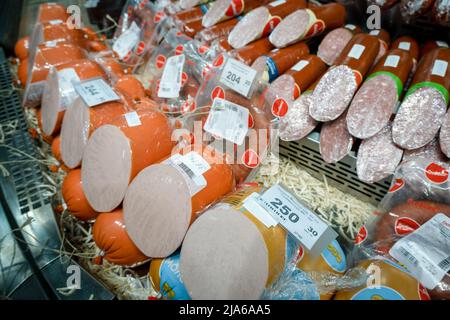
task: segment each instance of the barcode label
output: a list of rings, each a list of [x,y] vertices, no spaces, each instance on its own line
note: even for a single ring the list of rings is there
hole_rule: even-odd
[[[438,213],[418,229],[397,241],[389,252],[390,255],[404,265],[419,282],[427,289],[434,289],[442,280],[450,268],[450,259],[449,255],[450,249],[450,218],[441,213]]]
[[[114,43],[112,49],[117,54],[120,59],[122,59],[135,47],[138,42],[140,37],[141,31],[137,24],[133,21],[130,27],[124,32],[120,35]]]
[[[158,92],[157,93],[158,97],[163,98],[175,98],[179,97],[179,93],[181,88],[182,76],[185,60],[185,54],[176,55],[169,58],[166,63],[164,69],[161,79]]]
[[[440,268],[446,272],[450,269],[450,256],[440,262],[438,265]]]
[[[400,247],[400,253],[412,264],[416,267],[417,267],[419,262],[418,261],[409,251],[402,247],[401,249]]]
[[[196,176],[195,173],[184,163],[182,162],[177,164],[191,179],[195,177]]]

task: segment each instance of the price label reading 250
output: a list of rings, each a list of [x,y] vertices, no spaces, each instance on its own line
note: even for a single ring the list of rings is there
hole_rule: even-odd
[[[318,254],[322,252],[330,242],[334,240],[337,236],[336,232],[331,228],[312,211],[301,203],[290,193],[286,189],[279,185],[274,185],[258,198],[257,202],[267,211],[289,232],[309,251],[313,253]]]
[[[236,92],[246,97],[248,97],[251,88],[257,73],[254,69],[236,60],[229,58],[226,63],[223,70],[221,75],[220,82]]]

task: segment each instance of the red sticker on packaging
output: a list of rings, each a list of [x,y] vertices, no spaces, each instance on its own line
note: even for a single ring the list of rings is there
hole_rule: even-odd
[[[448,169],[446,169],[440,165],[436,163],[431,163],[425,170],[426,177],[432,182],[436,184],[442,184],[448,181],[449,174]]]
[[[288,104],[283,98],[279,98],[275,100],[272,105],[272,114],[276,117],[284,117],[288,111]]]
[[[404,187],[405,183],[403,179],[399,178],[397,179],[395,179],[395,181],[393,185],[391,187],[388,192],[391,193],[393,193],[399,190]]]
[[[136,53],[137,55],[141,55],[144,52],[145,48],[145,43],[142,41],[141,40],[138,44],[138,46],[136,48]]]
[[[201,54],[205,54],[209,49],[209,47],[204,45],[200,46],[198,49],[198,53]]]
[[[129,60],[131,57],[132,53],[130,50],[126,55],[126,56],[122,58],[122,61],[126,61],[125,62]]]
[[[213,64],[214,67],[220,67],[224,62],[224,57],[221,53],[221,55],[219,55],[216,59]]]
[[[196,107],[196,104],[194,100],[192,103],[189,103],[189,101],[185,101],[182,105],[180,109],[181,109],[181,113],[184,114],[189,113],[195,111]]]
[[[364,242],[367,238],[368,234],[368,232],[365,226],[362,226],[359,231],[355,239],[355,245],[359,245]]]
[[[394,228],[397,235],[405,235],[410,233],[418,229],[421,225],[416,221],[415,220],[408,217],[401,217],[397,219],[396,219]]]
[[[211,98],[212,102],[215,98],[225,99],[225,94],[224,89],[219,86],[217,86],[212,90],[211,94]]]
[[[421,300],[431,300],[431,299],[427,290],[421,283],[418,283],[418,291],[420,299]]]
[[[306,34],[305,35],[304,39],[307,39],[315,36],[323,32],[324,31],[326,26],[324,21],[320,20],[317,20],[310,28]]]
[[[186,72],[182,72],[181,79],[181,86],[183,87],[186,83],[188,79],[188,76]]]
[[[303,259],[304,255],[304,250],[302,246],[300,244],[298,253],[297,258],[297,262],[299,262]]]
[[[276,16],[272,17],[271,18],[266,24],[263,30],[262,37],[268,36],[282,20],[280,17]]]
[[[260,163],[259,157],[257,153],[253,150],[251,149],[247,149],[244,153],[242,157],[242,161],[245,166],[252,169],[257,167]]]
[[[243,12],[244,8],[244,0],[232,0],[232,1],[227,10],[225,14],[225,16],[230,17],[234,17],[239,15]]]
[[[153,20],[155,24],[156,23],[159,23],[165,16],[164,12],[162,11],[160,11],[156,13]]]
[[[253,117],[249,112],[248,123],[248,128],[253,128],[254,126],[254,121]]]
[[[202,69],[201,75],[203,79],[205,78],[210,69],[210,66],[208,65],[206,66]]]
[[[180,55],[182,54],[184,50],[184,46],[182,45],[178,45],[175,49],[175,55]]]
[[[156,58],[156,66],[158,69],[162,69],[164,66],[166,62],[166,58],[165,56],[160,54]]]

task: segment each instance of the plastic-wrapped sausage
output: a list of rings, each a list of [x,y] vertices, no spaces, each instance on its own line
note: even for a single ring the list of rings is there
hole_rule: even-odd
[[[404,85],[407,80],[413,65],[413,60],[408,52],[397,49],[389,51],[389,52],[376,66],[374,70],[363,84],[354,97],[350,105],[347,116],[347,123],[349,131],[353,136],[362,139],[366,139],[373,136],[386,126],[402,95]]]
[[[445,26],[450,26],[450,2],[447,0],[436,0],[433,9],[433,13],[434,19],[442,25]]]
[[[301,95],[297,100],[295,100],[292,106],[288,111],[286,115],[280,119],[279,130],[280,128],[280,139],[284,141],[292,141],[299,140],[307,136],[315,129],[318,124],[318,122],[310,116],[309,111],[310,98],[314,89],[318,82],[318,80],[305,91]]]
[[[354,35],[361,32],[361,28],[350,24],[348,24],[343,27],[335,29],[329,32],[323,39],[318,47],[317,56],[323,60],[327,65],[334,65],[337,60],[348,43]]]
[[[432,8],[433,4],[434,4],[435,0],[401,0],[400,8],[402,15],[406,16],[407,17],[416,17],[420,16],[425,13]]]
[[[436,49],[425,55],[420,61],[411,85],[400,107],[393,124],[393,136],[394,142],[403,148],[408,150],[420,148],[430,142],[436,135],[443,122],[445,113],[448,105],[450,84],[450,49]]]
[[[329,121],[337,119],[347,108],[361,83],[364,77],[372,65],[378,53],[380,45],[378,39],[370,35],[361,33],[354,36],[348,44],[336,62],[336,66],[330,68],[321,79],[315,89],[311,100],[310,111],[310,115],[318,121]]]
[[[19,58],[19,60],[23,60],[28,57],[29,52],[30,38],[29,36],[26,36],[18,40],[14,48],[14,52],[17,58]]]
[[[280,23],[271,34],[270,37],[271,42],[277,47],[284,47],[288,45],[314,36],[321,33],[325,30],[331,30],[344,25],[346,16],[346,11],[343,5],[335,3],[324,5],[306,9],[301,9],[294,12],[289,15],[284,19]]]
[[[390,43],[390,37],[389,33],[382,29],[376,29],[378,30],[373,30],[368,33],[378,38],[380,42],[380,46],[378,54],[375,60],[373,65],[375,66],[379,61],[386,53],[389,49]]]
[[[283,118],[292,106],[294,101],[301,95],[301,93],[313,84],[326,70],[326,66],[321,59],[314,55],[308,55],[303,58],[289,70],[284,74],[275,80],[270,86],[265,98],[267,102],[271,107],[272,115]],[[281,107],[280,104],[286,105],[286,107]]]
[[[320,134],[320,152],[324,161],[328,163],[335,163],[341,160],[351,151],[354,141],[354,139],[348,131],[347,126],[346,115],[346,111],[342,115],[335,120],[323,124]]]
[[[238,17],[231,19],[202,30],[194,37],[201,42],[206,45],[211,44],[212,41],[223,37],[227,37],[231,31],[241,18]]]
[[[172,16],[173,21],[176,26],[183,25],[189,22],[194,21],[201,19],[203,19],[204,16],[208,11],[213,4],[214,3],[209,3],[211,4],[203,4],[197,7],[196,7],[182,11],[177,13]]]
[[[242,48],[233,50],[230,53],[233,57],[242,62],[248,65],[250,65],[259,57],[263,55],[267,54],[274,49],[273,45],[270,42],[268,38],[263,38],[256,41]]]
[[[257,70],[263,74],[263,78],[268,80],[270,82],[274,81],[280,75],[286,72],[290,68],[296,64],[301,58],[309,53],[309,47],[304,43],[299,43],[283,49],[275,49],[270,52],[266,55],[264,55],[258,58],[253,62],[252,67]]]
[[[232,18],[251,11],[252,10],[269,2],[269,0],[216,0],[212,5],[209,11],[205,14],[202,22],[204,27],[207,28],[212,26],[222,21],[228,20]]]
[[[357,155],[357,172],[359,179],[365,182],[372,183],[379,181],[394,173],[403,156],[403,150],[394,144],[392,140],[392,128],[390,123],[375,135],[363,141],[359,147]]]
[[[443,48],[449,48],[449,46],[447,42],[446,41],[438,40],[428,40],[423,44],[421,48],[420,55],[422,57],[429,52],[433,51],[434,49]]]
[[[280,0],[271,2],[265,6],[262,6],[253,10],[244,16],[234,28],[228,36],[228,41],[233,48],[241,48],[250,43],[261,38],[269,36],[269,35],[286,16],[290,15],[293,11],[306,8],[306,1],[302,0]]]
[[[179,3],[180,7],[185,10],[188,9],[190,9],[201,4],[207,3],[211,1],[212,0],[180,0]]]
[[[449,162],[449,160],[442,151],[439,143],[439,139],[435,138],[429,143],[423,147],[417,149],[411,150],[405,150],[402,162],[412,161],[419,158],[424,159],[431,162],[443,162],[441,163]]]
[[[382,10],[386,10],[390,8],[399,2],[401,0],[367,0],[367,4],[370,5],[375,5],[379,6]]]

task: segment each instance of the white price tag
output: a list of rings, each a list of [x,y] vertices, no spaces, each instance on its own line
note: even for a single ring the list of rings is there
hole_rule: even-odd
[[[373,30],[368,33],[371,35],[372,35],[376,36],[380,34],[380,30]]]
[[[355,30],[356,28],[356,26],[351,24],[348,24],[344,26],[346,28],[350,30]]]
[[[140,126],[142,124],[139,117],[138,113],[134,111],[132,112],[127,113],[124,115],[127,122],[127,125],[130,127]]]
[[[365,50],[365,46],[358,44],[353,45],[353,46],[347,56],[358,60],[361,56],[362,54]]]
[[[224,68],[221,75],[220,82],[243,96],[248,97],[251,88],[257,73],[256,70],[236,60],[232,59],[228,59]]]
[[[301,60],[292,67],[291,70],[298,71],[299,71],[306,67],[309,63],[309,61],[305,60]]]
[[[438,47],[443,48],[449,48],[449,45],[444,41],[436,41],[436,45],[437,43]]]
[[[286,229],[313,255],[317,255],[323,252],[330,243],[337,238],[337,233],[326,223],[322,220],[313,212],[302,204],[291,194],[284,188],[279,185],[274,185],[258,198],[258,203],[265,209]]]
[[[63,21],[58,19],[54,20],[50,20],[49,23],[52,25],[58,25],[62,23],[63,23]]]
[[[395,245],[389,250],[390,255],[396,259],[406,267],[416,279],[424,285],[428,289],[434,289],[450,269],[450,218],[443,214],[439,213],[415,231],[395,243]]]
[[[85,8],[96,8],[99,2],[99,0],[86,0],[85,4]]]
[[[257,197],[258,199],[260,195],[258,193],[254,192],[244,200],[243,207],[248,211],[254,216],[268,228],[272,227],[277,225],[278,223],[257,201]]]
[[[276,1],[271,2],[270,1],[269,6],[274,7],[278,6],[285,3],[287,1],[285,0],[278,0]]]
[[[175,98],[179,97],[179,92],[181,88],[182,74],[185,61],[185,54],[176,55],[169,58],[166,63],[164,69],[161,79],[158,92],[158,97],[163,98]]]
[[[205,131],[213,135],[215,135],[232,142],[241,146],[248,132],[248,126],[249,112],[246,108],[223,99],[215,98],[207,119],[204,128]]]
[[[135,47],[139,40],[141,31],[135,22],[132,22],[131,26],[124,32],[118,38],[113,45],[113,51],[118,55],[121,60]]]
[[[447,71],[448,66],[448,62],[443,60],[436,60],[434,63],[432,71],[432,75],[436,75],[444,78]]]
[[[398,48],[406,51],[409,51],[411,46],[411,43],[407,42],[400,42],[398,46]]]
[[[88,80],[75,85],[75,89],[89,107],[91,107],[107,102],[119,100],[120,98],[106,82],[102,79],[94,79],[92,80]]]
[[[389,55],[386,59],[384,65],[384,66],[388,67],[392,67],[394,68],[398,67],[398,65],[400,60],[400,56],[396,55]]]
[[[192,151],[184,155],[176,154],[171,157],[164,162],[171,165],[181,173],[187,184],[190,192],[190,195],[193,196],[199,192],[205,187],[206,187],[207,183],[203,175],[206,172],[211,168],[208,162],[201,157],[201,155],[194,151]]]

